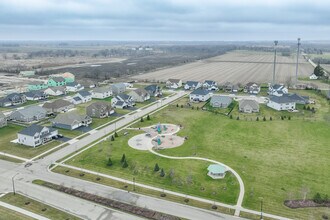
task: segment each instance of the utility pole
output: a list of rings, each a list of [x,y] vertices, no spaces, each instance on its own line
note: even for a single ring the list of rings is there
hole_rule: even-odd
[[[14,180],[15,176],[16,176],[20,173],[16,173],[12,178],[12,186],[14,195],[16,195],[15,185]]]
[[[272,83],[274,86],[275,82],[275,75],[276,65],[276,61],[277,47],[278,42],[276,39],[274,42],[274,59],[273,74],[273,79]]]
[[[298,64],[299,60],[300,46],[301,45],[300,40],[302,39],[298,38],[297,41],[298,39],[297,47],[297,51],[296,66],[296,78],[295,83],[297,86],[298,80]]]

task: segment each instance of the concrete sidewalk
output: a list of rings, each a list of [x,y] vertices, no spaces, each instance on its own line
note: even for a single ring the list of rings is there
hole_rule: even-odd
[[[21,208],[11,205],[7,203],[3,202],[0,201],[0,206],[1,206],[14,211],[15,212],[17,212],[25,215],[35,219],[42,220],[51,220],[47,218],[31,212]]]

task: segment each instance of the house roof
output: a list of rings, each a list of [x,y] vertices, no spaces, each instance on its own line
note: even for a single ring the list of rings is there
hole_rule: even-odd
[[[124,93],[121,93],[116,96],[118,96],[122,99],[124,100],[128,100],[130,97],[130,96]]]
[[[259,107],[259,103],[254,100],[244,99],[245,100],[240,100],[239,103],[239,108],[246,108],[244,107],[249,106],[253,109],[258,109]]]
[[[106,102],[102,102],[101,101],[93,103],[88,106],[87,107],[87,108],[98,109],[102,109],[111,108],[111,107],[110,103]]]
[[[79,91],[78,94],[79,94],[83,97],[91,96],[91,93],[89,91],[83,90],[84,91]]]
[[[76,111],[72,111],[70,112],[65,113],[61,114],[58,114],[53,121],[53,122],[61,124],[71,125],[73,122],[78,121],[80,122],[90,117],[85,114],[78,114],[80,113]]]
[[[76,82],[70,82],[65,85],[68,87],[74,87],[80,85]]]
[[[284,85],[279,84],[275,84],[271,87],[275,90],[283,89],[284,87]]]
[[[146,91],[146,90],[142,88],[138,88],[138,89],[131,91],[134,92],[139,96],[146,96],[150,94]]]
[[[30,82],[29,81],[28,85],[39,85],[44,84],[44,82],[34,81]]]
[[[77,101],[81,101],[82,99],[78,96],[76,96],[72,98],[74,99],[72,100]]]
[[[105,86],[103,87],[98,87],[93,89],[93,92],[96,93],[105,93],[111,91],[111,89],[109,87]]]
[[[257,83],[253,82],[248,82],[246,85],[246,87],[250,87],[254,85],[257,85],[258,87],[261,86]]]
[[[269,96],[269,100],[276,103],[290,103],[295,102],[295,101],[291,99],[291,98],[288,94],[284,94],[281,96],[275,96],[273,95]]]
[[[14,98],[18,97],[20,99],[25,95],[23,94],[16,93],[12,93],[6,96],[7,99],[12,100]]]
[[[210,93],[209,90],[202,89],[199,89],[195,90],[190,94],[195,95],[206,95]]]
[[[208,169],[209,172],[214,173],[225,173],[227,169],[226,168],[226,167],[219,164],[212,164],[210,165],[209,165],[207,169]]]
[[[120,88],[125,88],[126,90],[126,85],[123,83],[115,83],[117,84],[113,84],[112,83],[111,88],[113,87]]]
[[[144,88],[145,90],[154,92],[158,90],[158,86],[154,84],[153,85],[149,85]]]
[[[122,101],[118,101],[114,104],[117,106],[123,106],[124,104],[124,102]]]
[[[169,79],[167,80],[171,83],[176,83],[176,84],[180,82],[182,80],[178,79]]]
[[[196,81],[187,81],[186,84],[187,85],[191,87],[192,86],[196,86],[200,83]]]
[[[309,99],[309,97],[307,96],[301,96],[295,93],[291,93],[286,95],[293,101],[298,102],[305,102],[307,103]]]
[[[65,107],[72,105],[70,102],[62,99],[57,99],[59,100],[56,100],[50,103],[44,103],[43,107],[49,109],[55,108],[54,109]]]
[[[42,114],[46,114],[47,111],[42,107],[38,106],[28,106],[30,107],[26,107],[23,109],[17,110],[12,113],[13,114],[18,112],[19,113],[25,116],[25,117],[29,117],[31,118],[36,115]]]
[[[45,127],[35,124],[30,125],[32,126],[27,127],[17,133],[30,136],[34,136],[36,133],[40,133],[44,128]]]
[[[209,85],[213,85],[217,83],[216,82],[212,80],[205,80],[204,83]]]
[[[229,105],[232,101],[232,98],[227,96],[215,95],[214,94],[211,98],[211,103],[215,102],[219,102],[220,103]]]
[[[55,92],[59,91],[64,93],[66,90],[66,88],[62,86],[58,86],[54,87],[50,87],[47,89],[50,89]]]
[[[27,97],[40,97],[44,95],[44,93],[40,91],[36,90],[37,91],[31,91],[24,93],[26,96]]]
[[[52,80],[50,79],[54,80],[56,82],[62,82],[66,80],[62,77],[52,77],[52,78],[49,79]]]

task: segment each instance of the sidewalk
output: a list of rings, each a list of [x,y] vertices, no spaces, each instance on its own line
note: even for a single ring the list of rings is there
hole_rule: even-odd
[[[4,207],[11,210],[15,211],[35,219],[42,220],[51,220],[47,218],[31,212],[20,208],[9,204],[4,202],[1,202],[0,200],[0,206]]]

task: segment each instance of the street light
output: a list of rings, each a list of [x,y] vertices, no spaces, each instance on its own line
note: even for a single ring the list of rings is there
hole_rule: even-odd
[[[16,195],[15,187],[14,178],[20,173],[16,173],[12,178],[12,186],[14,195]]]

